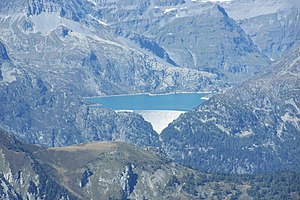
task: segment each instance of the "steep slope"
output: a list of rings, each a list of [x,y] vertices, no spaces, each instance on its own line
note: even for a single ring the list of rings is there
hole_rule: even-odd
[[[73,146],[62,148],[45,149],[35,146],[23,144],[13,137],[1,131],[0,152],[1,150],[0,164],[0,182],[1,184],[0,191],[1,198],[20,199],[37,199],[39,198],[48,199],[141,199],[145,198],[156,199],[166,198],[167,199],[193,199],[196,194],[190,194],[180,187],[180,181],[187,181],[187,177],[188,173],[195,173],[197,178],[197,173],[193,170],[170,163],[154,154],[141,149],[136,149],[124,143],[93,143],[77,146]],[[203,190],[203,194],[210,195],[210,187],[212,187],[212,183],[208,183],[201,187],[197,192]]]
[[[0,22],[0,37],[6,46],[12,60],[20,64],[25,68],[37,74],[52,85],[53,87],[71,90],[84,96],[141,92],[153,92],[188,91],[211,90],[220,87],[217,74],[193,70],[176,68],[168,58],[164,59],[164,50],[156,44],[142,37],[138,37],[141,41],[137,43],[131,41],[130,37],[117,38],[111,28],[91,15],[92,9],[88,1],[72,1],[64,2],[51,0],[43,1],[29,1],[20,5],[16,0],[7,2],[1,11]],[[142,48],[148,43],[148,47],[149,51]],[[158,48],[160,52],[153,54]]]
[[[241,80],[241,75],[257,73],[260,68],[268,63],[268,59],[261,54],[249,37],[227,14],[224,9],[216,4],[206,3],[199,1],[183,1],[179,0],[163,2],[151,0],[146,0],[142,1],[130,1],[126,2],[114,1],[99,2],[95,1],[95,11],[92,15],[110,25],[111,27],[116,29],[116,35],[123,31],[137,33],[153,40],[160,45],[167,52],[169,57],[178,65],[195,69],[208,71],[223,75],[222,80]]]
[[[23,144],[14,137],[0,130],[0,138],[1,136],[0,145],[0,198],[3,199],[69,199],[77,199],[75,194],[71,193],[57,182],[56,178],[52,176],[53,170],[48,165],[38,162],[31,152],[41,149],[40,147]]]
[[[300,109],[300,48],[298,48],[279,62],[269,67],[264,74],[224,94],[218,95],[197,108],[183,115],[162,132],[161,136],[165,153],[176,161],[205,171],[214,172],[251,173],[286,170],[299,172],[300,156]]]
[[[298,0],[266,0],[262,1],[256,0],[251,1],[245,0],[233,0],[235,1],[225,2],[221,3],[221,4],[233,19],[237,20],[246,33],[250,35],[252,39],[262,52],[273,60],[276,60],[283,56],[300,44],[300,5]]]
[[[45,1],[34,0],[25,2],[17,0],[10,1],[4,0],[0,9],[0,48],[1,52],[0,71],[0,126],[15,133],[20,137],[31,143],[49,146],[61,146],[96,140],[107,141],[113,140],[125,141],[138,146],[159,146],[158,136],[149,123],[145,121],[138,115],[127,113],[117,114],[109,110],[92,110],[81,102],[81,97],[88,96],[141,92],[163,93],[161,92],[216,90],[227,87],[227,83],[222,83],[218,74],[185,68],[176,67],[168,57],[166,51],[155,42],[147,38],[133,34],[117,37],[112,33],[116,32],[101,21],[94,18],[90,13],[95,12],[91,2],[78,0],[66,1],[49,0]]]
[[[0,199],[26,199],[30,200],[37,199],[155,199],[181,199],[234,198],[251,199],[251,197],[279,199],[285,198],[294,199],[299,198],[299,185],[300,175],[291,173],[253,176],[235,176],[216,174],[208,174],[200,173],[161,158],[158,154],[157,149],[139,149],[124,143],[114,142],[97,142],[60,148],[51,148],[47,149],[22,143],[12,136],[0,130]],[[266,183],[269,187],[265,187]]]
[[[36,74],[16,65],[11,61],[3,44],[0,41],[0,126],[15,133],[28,142],[48,146],[61,146],[96,140],[107,141],[115,140],[120,141],[125,141],[138,146],[156,146],[159,144],[158,135],[152,128],[151,124],[147,122],[139,115],[131,113],[122,113],[118,114],[111,110],[93,109],[83,103],[79,97],[69,90],[62,90],[53,86]]]

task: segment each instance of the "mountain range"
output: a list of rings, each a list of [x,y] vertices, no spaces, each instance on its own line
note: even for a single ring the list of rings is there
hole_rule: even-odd
[[[21,67],[14,63],[9,57],[3,44],[0,42],[0,59],[1,68],[0,79],[0,89],[1,93],[0,98],[0,114],[1,124],[5,129],[13,131],[27,142],[49,146],[62,146],[97,140],[120,140],[135,144],[138,146],[156,146],[159,144],[158,135],[152,128],[151,124],[147,122],[139,115],[132,113],[120,113],[118,114],[111,110],[89,108],[89,105],[85,105],[82,99],[72,91],[61,90],[52,87],[49,83],[42,79],[36,74]]]
[[[0,199],[205,199],[300,199],[300,49],[300,8],[298,0],[238,0],[216,1],[188,0],[71,0],[67,1],[49,0],[1,0],[0,5]],[[211,98],[197,107],[181,115],[159,134],[153,130],[152,125],[139,114],[99,108],[86,101],[86,97],[126,94],[147,93],[163,94],[176,92],[211,92]]]
[[[98,9],[90,1],[70,1],[66,2],[54,1],[14,1],[1,1],[0,16],[1,70],[1,100],[0,104],[1,116],[1,126],[8,130],[12,131],[28,142],[51,146],[61,146],[95,140],[126,140],[128,131],[134,135],[144,135],[135,133],[144,133],[146,138],[150,135],[158,140],[158,136],[152,129],[150,125],[137,115],[125,113],[120,115],[110,111],[88,111],[90,106],[84,106],[83,97],[90,96],[144,92],[161,93],[179,91],[216,91],[227,87],[231,84],[222,79],[223,75],[212,71],[204,71],[178,66],[163,47],[152,39],[140,34],[133,32],[126,33],[107,25],[94,16],[94,11]],[[213,9],[219,12],[217,7],[209,5],[207,9]],[[142,143],[153,139],[142,139]],[[128,126],[128,121],[136,122]],[[86,116],[91,113],[96,116]],[[89,118],[95,121],[88,122]]]

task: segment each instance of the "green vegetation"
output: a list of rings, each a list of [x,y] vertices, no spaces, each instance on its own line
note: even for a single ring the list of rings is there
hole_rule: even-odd
[[[60,199],[56,196],[61,196],[72,199],[178,199],[300,199],[300,174],[286,172],[270,174],[244,175],[224,174],[210,174],[197,171],[172,162],[161,157],[161,151],[157,148],[137,148],[122,142],[97,142],[61,148],[45,148],[24,144],[11,135],[6,134],[0,131],[0,163],[0,199],[27,199],[28,195],[34,195],[38,197],[45,196],[51,199]]]
[[[184,176],[179,180],[173,176],[169,181],[168,186],[177,185],[182,184],[182,190],[187,193],[194,196],[198,196],[204,199],[208,196],[208,192],[213,191],[212,197],[217,199],[221,199],[225,196],[232,200],[241,198],[241,196],[256,199],[300,199],[300,174],[285,172],[280,173],[267,174],[245,175],[221,174],[199,174],[189,173]]]

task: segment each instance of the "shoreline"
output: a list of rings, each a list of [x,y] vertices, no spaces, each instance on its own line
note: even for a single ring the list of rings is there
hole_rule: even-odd
[[[130,96],[140,95],[157,96],[162,96],[176,94],[212,94],[216,92],[210,91],[205,91],[201,92],[201,91],[199,92],[178,92],[162,93],[140,93],[124,94],[111,95],[101,96],[94,96],[86,97],[82,97],[83,100],[86,100],[94,98],[101,98],[116,97],[125,96],[123,97]]]

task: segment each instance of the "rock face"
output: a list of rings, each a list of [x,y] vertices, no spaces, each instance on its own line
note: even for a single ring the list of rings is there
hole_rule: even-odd
[[[157,134],[153,129],[150,123],[145,121],[141,115],[135,113],[127,112],[121,112],[117,113],[111,110],[92,108],[88,108],[84,107],[82,112],[78,115],[76,119],[79,125],[79,129],[83,131],[80,136],[84,142],[93,141],[121,141],[138,146],[160,146],[159,138]]]
[[[156,149],[145,149],[137,148],[121,142],[96,142],[73,146],[57,148],[44,148],[34,145],[29,145],[19,141],[13,136],[0,130],[0,198],[16,200],[25,199],[29,200],[46,199],[75,199],[139,199],[152,199],[156,200],[163,199],[200,199],[235,198],[250,199],[256,197],[278,199],[285,199],[289,197],[296,200],[299,196],[299,174],[276,174],[268,176],[243,176],[200,173],[194,170],[173,163],[160,157],[161,152]]]
[[[128,1],[125,6],[123,2],[115,1],[101,2],[94,4],[95,10],[93,16],[108,23],[111,27],[116,29],[118,34],[120,29],[129,32],[134,32],[149,38],[157,43],[165,50],[167,54],[178,66],[213,72],[221,74],[230,79],[236,78],[242,75],[255,73],[261,68],[268,63],[268,59],[263,56],[251,40],[237,24],[227,14],[223,8],[216,4],[207,3],[192,1],[174,1],[171,3],[162,3],[150,0],[144,1]]]
[[[109,141],[113,140],[127,142],[137,146],[160,146],[159,138],[151,126],[138,115],[130,113],[116,113],[110,110],[95,110],[81,101],[82,97],[88,96],[145,92],[155,93],[201,91],[219,91],[260,71],[269,61],[259,50],[250,38],[235,21],[230,18],[222,7],[216,4],[194,1],[170,0],[162,2],[157,0],[102,1],[72,0],[68,1],[50,0],[2,0],[0,14],[0,126],[11,131],[28,142],[48,146],[62,146],[97,140]],[[209,112],[223,104],[224,116],[231,116],[233,121],[228,126],[225,119],[211,125],[216,134],[210,134],[205,138],[194,138],[188,134],[202,132],[202,128],[219,113],[209,113],[204,118],[197,116],[207,107],[199,107],[200,112],[195,109],[175,122],[187,128],[183,131],[172,124],[163,135],[165,150],[180,162],[192,163],[187,156],[197,152],[206,152],[211,150],[210,142],[215,141],[214,146],[225,140],[230,144],[241,141],[247,144],[246,153],[267,149],[260,166],[252,166],[253,161],[243,163],[240,168],[231,167],[232,160],[224,162],[227,172],[261,171],[265,163],[274,158],[274,163],[296,162],[297,149],[291,150],[291,154],[285,152],[286,147],[275,148],[273,144],[294,144],[287,135],[297,132],[298,115],[292,112],[298,108],[297,94],[288,99],[279,95],[280,90],[289,92],[288,87],[297,87],[291,83],[297,83],[298,79],[293,76],[294,71],[290,71],[285,80],[281,74],[277,86],[269,78],[266,83],[261,79],[256,79],[259,85],[267,84],[266,90],[255,90],[256,86],[243,88],[240,95],[224,95],[224,99],[211,100],[212,104],[207,104]],[[257,100],[261,108],[255,112],[262,112],[263,120],[253,112],[254,103],[246,107],[248,100],[255,102],[256,95],[264,97]],[[123,195],[131,195],[134,179],[121,182],[126,191]],[[193,150],[188,146],[199,140],[210,143]],[[257,143],[252,142],[250,147],[247,139],[255,131],[254,141],[258,140],[255,136],[263,138]],[[267,141],[270,130],[276,130],[279,136]],[[82,186],[87,184],[91,174],[87,171],[83,178]],[[271,103],[273,86],[279,99]],[[279,162],[273,155],[273,151],[286,158]],[[208,162],[204,170],[215,171],[207,166],[218,166]],[[181,123],[183,119],[193,122],[187,126]],[[128,165],[123,174],[133,173]],[[278,108],[282,112],[288,111],[288,115],[277,114]],[[236,109],[228,108],[232,99]],[[266,117],[266,112],[271,109],[271,117]],[[182,135],[189,139],[180,141]],[[2,179],[6,188],[11,187]],[[242,100],[236,100],[238,96],[243,96]],[[212,161],[204,158],[203,163]],[[177,149],[177,144],[179,149],[184,145],[185,150]],[[177,131],[184,134],[173,135]],[[18,194],[13,191],[9,195]],[[249,88],[253,88],[253,95]],[[286,102],[282,106],[279,102]],[[281,167],[275,164],[276,169]],[[253,124],[257,129],[252,128]]]
[[[0,145],[0,198],[3,199],[69,199],[77,199],[75,195],[70,192],[58,182],[53,175],[54,171],[49,165],[39,162],[32,154],[33,151],[38,151],[41,147],[27,145],[20,142],[13,136],[9,135],[1,130],[0,133],[1,138]]]
[[[66,2],[56,1],[29,1],[25,4],[16,0],[12,1],[5,1],[1,12],[9,14],[0,18],[1,27],[0,36],[6,47],[11,59],[20,65],[28,71],[38,74],[39,77],[58,89],[71,91],[82,96],[144,92],[160,93],[164,92],[183,91],[213,90],[222,88],[225,83],[220,83],[218,74],[184,68],[178,68],[165,51],[159,44],[152,40],[137,34],[115,34],[115,30],[93,16],[93,9],[88,1],[70,1]]]
[[[158,135],[153,129],[151,125],[143,119],[140,115],[128,113],[122,113],[118,114],[111,110],[93,109],[83,103],[73,92],[60,90],[53,87],[47,82],[34,73],[29,73],[23,68],[15,65],[9,58],[2,44],[1,52],[0,69],[1,74],[0,89],[0,124],[8,130],[15,132],[19,136],[28,142],[48,146],[62,146],[97,140],[106,141],[111,140],[122,141],[141,146],[159,146]]]
[[[1,131],[0,152],[0,199],[100,199],[190,199],[194,199],[200,194],[209,197],[213,197],[213,184],[220,184],[216,181],[208,182],[196,189],[196,193],[191,193],[187,190],[181,188],[180,182],[186,182],[188,179],[188,174],[194,174],[193,179],[207,176],[196,172],[196,171],[171,163],[155,154],[141,149],[137,149],[124,143],[108,142],[96,143],[92,143],[79,146],[73,146],[62,148],[55,148],[47,149],[36,146],[23,144],[13,137]],[[243,184],[236,184],[235,189],[242,188]],[[232,188],[227,182],[226,187]],[[225,193],[220,195],[225,197]]]
[[[262,52],[270,58],[276,60],[283,56],[300,44],[300,5],[298,0],[267,0],[263,1],[255,0],[251,1],[245,0],[234,0],[236,1],[225,2],[221,4],[229,14],[229,16],[236,20],[245,31],[252,39]]]
[[[220,71],[204,70],[197,67],[179,66],[170,53],[170,46],[166,50],[162,41],[158,39],[163,32],[159,31],[157,37],[151,37],[135,31],[131,28],[126,31],[121,23],[119,28],[113,25],[109,26],[103,21],[98,12],[102,7],[96,6],[91,2],[75,0],[65,2],[52,0],[42,1],[35,0],[23,2],[18,0],[8,1],[4,0],[0,9],[1,13],[6,13],[0,16],[0,49],[1,53],[0,70],[0,112],[1,126],[15,133],[28,142],[50,146],[61,146],[96,140],[119,140],[129,142],[138,146],[159,145],[158,136],[152,129],[149,123],[145,122],[140,116],[126,113],[120,114],[105,110],[92,111],[80,101],[83,96],[144,92],[160,93],[164,92],[187,91],[218,90],[229,86]],[[221,7],[209,4],[200,4],[201,15],[195,15],[194,11],[190,13],[191,17],[183,18],[184,23],[195,18],[201,24],[206,23],[203,16],[217,14],[216,24],[219,19],[221,24],[212,29],[224,28],[241,42],[239,46],[248,46],[252,55],[257,55],[261,61],[259,53],[251,41],[235,23],[229,18]],[[168,6],[180,6],[184,1],[171,1],[167,3],[161,3],[154,1],[154,5],[161,6],[159,18],[162,24],[164,16],[170,26],[176,17],[162,14]],[[153,11],[153,6],[147,7],[149,1],[142,3],[139,11],[144,12],[146,7]],[[114,0],[111,5],[101,4],[104,9],[117,4]],[[150,31],[155,31],[158,27],[154,24]],[[228,44],[235,41],[231,36]]]
[[[218,95],[197,108],[181,116],[167,128],[161,134],[164,152],[177,162],[187,164],[192,167],[206,171],[213,172],[250,173],[287,170],[299,172],[300,156],[299,142],[300,142],[300,109],[300,48],[297,49],[280,61],[269,67],[264,74],[224,94]]]

